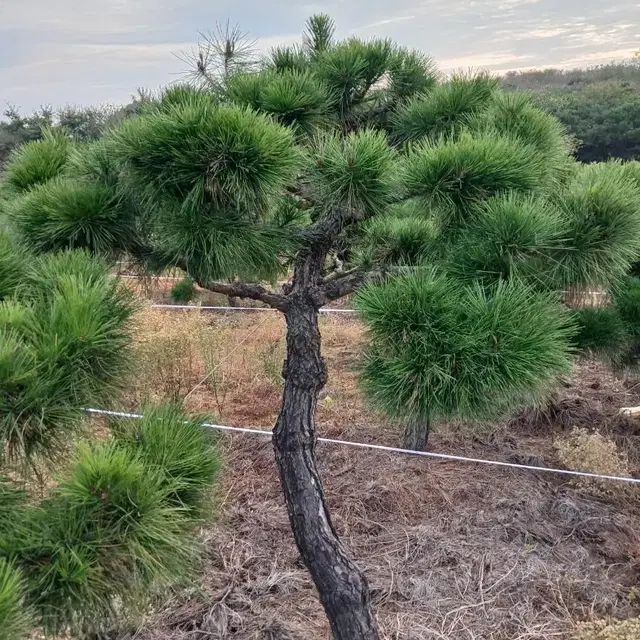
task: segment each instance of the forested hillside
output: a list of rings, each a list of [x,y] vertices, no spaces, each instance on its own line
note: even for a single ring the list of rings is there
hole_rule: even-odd
[[[611,157],[631,159],[640,157],[640,61],[636,59],[628,62],[617,63],[586,69],[578,69],[567,71],[552,69],[507,74],[503,79],[503,88],[515,90],[526,90],[534,92],[537,104],[560,119],[576,139],[578,146],[576,152],[577,158],[584,162],[600,161]]]

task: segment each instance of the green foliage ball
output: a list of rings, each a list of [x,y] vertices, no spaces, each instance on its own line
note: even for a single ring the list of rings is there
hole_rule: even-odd
[[[364,130],[344,137],[330,136],[320,140],[312,152],[312,161],[309,171],[314,180],[314,184],[325,207],[339,206],[348,207],[350,214],[360,218],[365,218],[384,211],[391,201],[396,189],[397,156],[389,146],[383,133],[372,130]]]
[[[9,215],[26,244],[41,252],[69,249],[86,249],[96,253],[110,253],[129,247],[134,233],[132,221],[123,219],[123,211],[119,204],[118,195],[111,189],[94,181],[57,178],[35,187],[14,202],[10,209]]]
[[[12,153],[5,168],[4,179],[9,188],[17,192],[24,192],[37,185],[45,183],[61,173],[67,163],[71,150],[71,141],[64,132],[50,130],[46,132],[42,140],[33,141],[22,145]]]
[[[248,109],[238,106],[218,105],[198,101],[187,105],[179,103],[162,111],[153,111],[125,122],[113,135],[113,148],[119,159],[132,175],[131,188],[144,193],[151,206],[164,206],[168,201],[180,204],[171,212],[175,215],[184,210],[192,213],[195,208],[211,214],[218,210],[250,211],[254,214],[261,213],[292,179],[299,162],[292,131]]]
[[[448,82],[434,86],[426,94],[417,96],[399,110],[392,119],[392,130],[394,138],[400,142],[412,141],[428,138],[435,140],[442,136],[455,136],[464,129],[470,116],[486,109],[498,84],[497,79],[482,73],[475,75],[456,75]]]
[[[193,300],[196,293],[195,283],[189,278],[184,278],[174,285],[171,290],[171,298],[174,303],[185,304]]]
[[[560,305],[554,295],[538,293],[518,282],[502,283],[488,291],[477,286],[467,287],[452,279],[433,271],[396,278],[383,285],[367,286],[357,296],[357,305],[368,328],[370,342],[365,351],[362,379],[365,392],[374,403],[395,418],[427,420],[436,417],[496,417],[513,408],[538,403],[546,399],[558,377],[571,369],[569,338],[573,330],[567,310]]]
[[[220,464],[216,444],[217,440],[213,433],[202,426],[204,417],[188,417],[175,405],[146,406],[143,411],[144,418],[138,421],[126,420],[118,421],[114,426],[117,442],[165,478],[169,492],[168,499],[171,504],[186,509],[191,517],[198,519],[205,515],[210,491],[220,471]]]
[[[29,636],[31,621],[24,600],[24,584],[21,573],[17,570],[6,560],[0,557],[0,635],[8,640],[26,640]]]
[[[640,191],[625,175],[621,167],[614,164],[582,165],[565,189],[558,192],[554,200],[565,220],[567,227],[565,244],[568,250],[563,253],[559,264],[566,284],[574,286],[609,286],[625,276],[640,254]]]
[[[125,383],[124,374],[127,369],[128,320],[133,310],[131,296],[116,280],[110,277],[106,265],[83,252],[68,252],[62,254],[31,258],[22,276],[22,286],[10,302],[6,301],[0,309],[0,438],[2,449],[12,455],[55,455],[70,431],[78,425],[80,407],[108,401],[116,388]]]
[[[487,285],[503,280],[518,278],[538,287],[553,288],[557,283],[557,254],[562,251],[566,228],[564,221],[557,208],[539,197],[514,193],[509,193],[493,197],[479,204],[471,213],[470,220],[453,246],[450,257],[450,272],[468,282],[480,282]]]
[[[514,139],[492,135],[463,133],[458,139],[440,141],[434,144],[427,142],[417,144],[405,158],[402,178],[407,195],[423,200],[429,207],[437,207],[448,212],[449,224],[458,227],[468,218],[470,209],[481,201],[498,194],[510,192],[535,193],[541,189],[541,181],[544,174],[544,158],[533,149],[523,145]]]
[[[50,497],[30,509],[18,535],[14,536],[9,551],[21,568],[26,580],[28,601],[37,615],[38,623],[52,634],[94,629],[103,620],[115,617],[146,597],[145,592],[150,586],[174,581],[189,566],[193,551],[190,536],[186,535],[188,525],[184,509],[171,504],[169,496],[174,489],[163,475],[147,466],[134,455],[111,442],[79,448],[68,475],[54,490]]]
[[[256,110],[273,115],[280,123],[301,133],[310,134],[320,125],[327,123],[333,100],[327,86],[310,71],[285,70],[280,73],[266,72],[262,74],[240,74],[231,78],[227,91],[230,99],[237,104],[247,105]]]

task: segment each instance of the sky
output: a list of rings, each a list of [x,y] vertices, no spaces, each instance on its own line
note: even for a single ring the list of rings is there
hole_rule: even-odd
[[[300,2],[293,0],[65,0],[0,0],[0,108],[10,102],[26,112],[44,105],[126,104],[139,87],[154,90],[181,79],[187,67],[180,54],[193,50],[199,34],[215,28],[216,23],[235,22],[257,40],[256,47],[264,52],[278,44],[296,43],[306,18],[317,11],[331,14],[338,26],[337,36],[389,37],[408,47],[417,48],[432,56],[443,71],[472,67],[500,71],[553,66],[567,68],[597,64],[628,58],[640,47],[640,2],[629,0],[397,0],[364,0]]]

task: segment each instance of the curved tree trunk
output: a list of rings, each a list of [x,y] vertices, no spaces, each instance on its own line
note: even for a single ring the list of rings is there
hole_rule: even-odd
[[[425,451],[430,431],[430,420],[416,419],[414,420],[408,420],[405,424],[403,439],[403,448],[408,450],[419,451]]]
[[[318,394],[326,381],[326,368],[321,353],[317,308],[312,302],[296,297],[286,310],[287,330],[287,357],[284,368],[285,385],[281,410],[274,432],[273,444],[292,529],[299,552],[314,581],[336,640],[378,640],[379,636],[372,609],[369,589],[366,579],[342,545],[332,525],[315,459],[315,414]]]

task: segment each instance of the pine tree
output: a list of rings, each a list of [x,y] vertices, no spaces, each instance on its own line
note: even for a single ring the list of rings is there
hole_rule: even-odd
[[[127,252],[149,271],[176,266],[201,287],[223,295],[259,301],[283,313],[287,324],[287,344],[282,405],[272,437],[295,541],[315,584],[337,640],[378,639],[367,580],[338,538],[331,521],[315,459],[315,412],[319,393],[327,379],[318,323],[319,308],[354,293],[369,333],[362,374],[364,389],[375,404],[408,425],[408,445],[424,445],[432,419],[460,416],[493,416],[544,401],[570,365],[577,342],[575,315],[562,302],[561,291],[594,286],[615,290],[640,251],[640,191],[625,169],[613,164],[583,168],[571,159],[572,144],[558,121],[536,109],[525,95],[505,95],[487,73],[442,78],[429,58],[387,40],[335,40],[331,19],[318,15],[309,20],[301,46],[276,49],[262,62],[234,64],[223,58],[235,50],[231,31],[226,46],[211,47],[196,62],[197,86],[173,86],[97,143],[74,149],[63,173],[20,194],[7,206],[8,216],[26,243],[46,252],[77,246],[100,253]],[[16,157],[8,175],[18,175],[23,157]],[[282,288],[268,285],[287,274],[293,275]]]
[[[128,380],[128,320],[134,308],[128,291],[109,274],[108,264],[80,249],[36,255],[16,242],[7,232],[0,232],[0,637],[28,638],[35,627],[50,635],[87,634],[100,631],[133,612],[159,587],[180,580],[196,557],[194,529],[208,511],[208,497],[218,469],[215,445],[197,418],[189,420],[175,407],[148,407],[145,418],[134,425],[116,425],[110,438],[87,444],[84,434],[83,407],[107,404]],[[40,474],[47,476],[47,491],[37,491]],[[17,153],[14,162],[24,161],[25,156]]]

